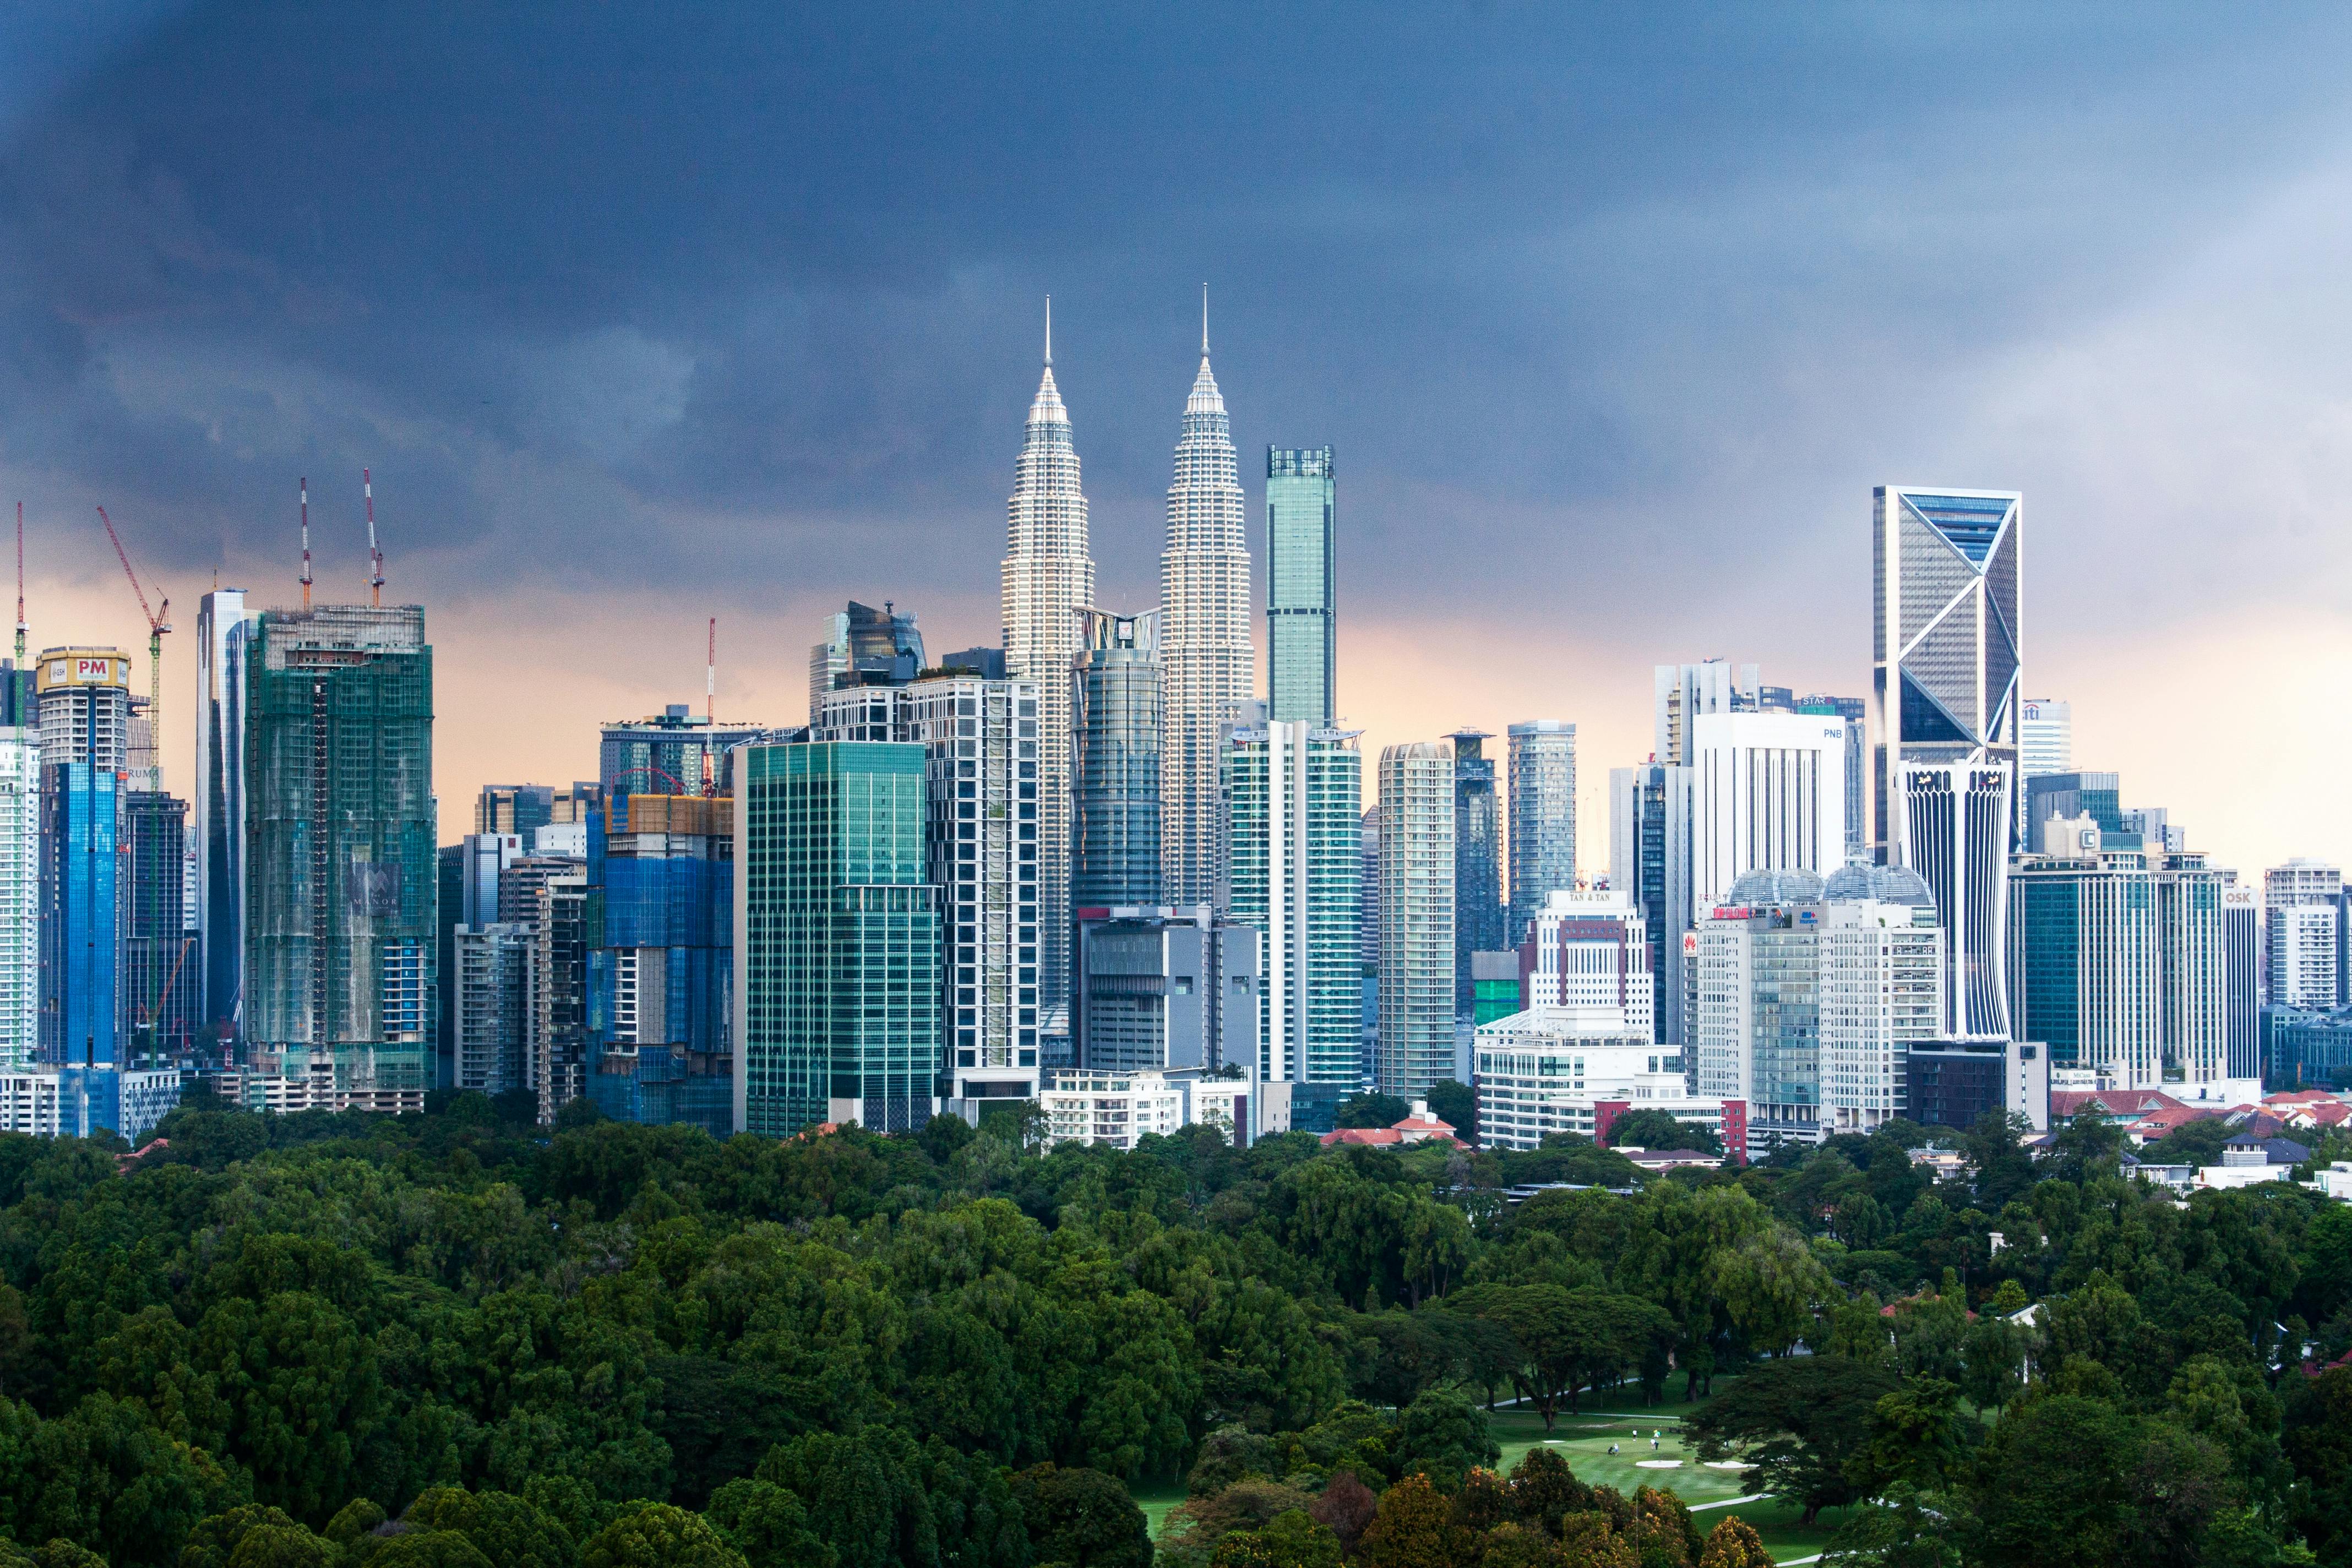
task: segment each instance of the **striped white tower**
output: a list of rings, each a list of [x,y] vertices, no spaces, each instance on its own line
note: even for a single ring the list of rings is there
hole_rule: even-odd
[[[1244,503],[1227,412],[1210,366],[1204,287],[1201,363],[1184,413],[1168,500],[1168,535],[1162,560],[1162,664],[1163,668],[1162,820],[1163,896],[1173,904],[1209,902],[1216,894],[1222,731],[1253,693],[1255,668],[1250,612],[1251,571],[1245,540]]]
[[[1066,1026],[1069,930],[1071,670],[1080,647],[1078,608],[1094,603],[1095,572],[1088,546],[1087,513],[1069,422],[1051,370],[1050,299],[1047,304],[1044,374],[1028,416],[1008,511],[1008,550],[1001,573],[1003,639],[1007,676],[1037,681],[1037,847],[1040,942],[1037,1024],[1048,1027]]]

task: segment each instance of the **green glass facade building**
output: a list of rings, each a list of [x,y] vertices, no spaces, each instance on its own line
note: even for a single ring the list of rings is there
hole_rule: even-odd
[[[1276,722],[1304,721],[1324,728],[1335,723],[1335,554],[1336,483],[1331,447],[1268,449],[1266,489],[1268,585],[1269,717]]]
[[[420,606],[324,605],[310,611],[264,611],[252,631],[246,668],[243,1018],[248,1050],[247,1100],[277,1109],[421,1110],[435,1072],[431,999],[436,994],[438,866],[432,774],[432,658]]]
[[[740,752],[736,819],[736,1128],[760,1135],[788,1136],[815,1122],[856,1121],[877,1132],[916,1130],[931,1115],[944,1067],[939,891],[927,879],[925,858],[926,750],[916,742],[837,742],[754,745]]]

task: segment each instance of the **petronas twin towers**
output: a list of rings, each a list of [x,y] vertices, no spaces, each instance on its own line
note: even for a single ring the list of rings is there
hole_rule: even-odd
[[[1204,300],[1201,363],[1184,410],[1167,506],[1167,535],[1162,559],[1162,897],[1170,903],[1207,903],[1213,894],[1218,834],[1221,731],[1253,693],[1255,658],[1249,629],[1250,569],[1244,533],[1244,504],[1228,415],[1210,366]],[[1095,584],[1085,501],[1068,416],[1053,378],[1049,302],[1044,374],[1030,412],[1008,512],[1008,551],[1002,568],[1003,635],[1007,675],[1038,681],[1037,762],[1043,1004],[1049,1014],[1066,1006],[1070,911],[1071,668],[1081,646],[1078,610],[1093,604]]]

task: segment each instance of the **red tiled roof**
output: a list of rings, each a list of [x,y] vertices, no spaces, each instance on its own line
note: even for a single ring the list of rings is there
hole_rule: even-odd
[[[1403,1142],[1402,1135],[1393,1128],[1341,1129],[1321,1135],[1320,1143],[1327,1147],[1342,1144],[1356,1145],[1394,1145]]]

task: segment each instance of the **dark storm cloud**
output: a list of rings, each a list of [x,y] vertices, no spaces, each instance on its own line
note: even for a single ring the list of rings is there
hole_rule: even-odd
[[[1146,594],[1201,279],[1215,285],[1217,361],[1243,447],[1329,439],[1341,449],[1356,605],[1488,592],[1497,553],[1574,595],[1626,598],[1661,562],[1786,571],[1791,545],[1848,543],[1866,487],[1971,414],[2019,350],[2135,292],[2335,133],[2342,19],[2271,12],[2262,37],[2196,7],[2079,16],[2050,7],[1683,8],[1488,5],[1322,8],[215,6],[130,12],[121,37],[31,40],[55,70],[0,81],[22,113],[0,127],[0,470],[56,504],[122,497],[153,525],[157,558],[184,569],[283,546],[297,473],[338,529],[350,524],[357,468],[373,465],[399,552],[427,579],[487,569],[559,585],[691,584],[759,602],[782,583],[988,595],[1047,289],[1108,580]]]

